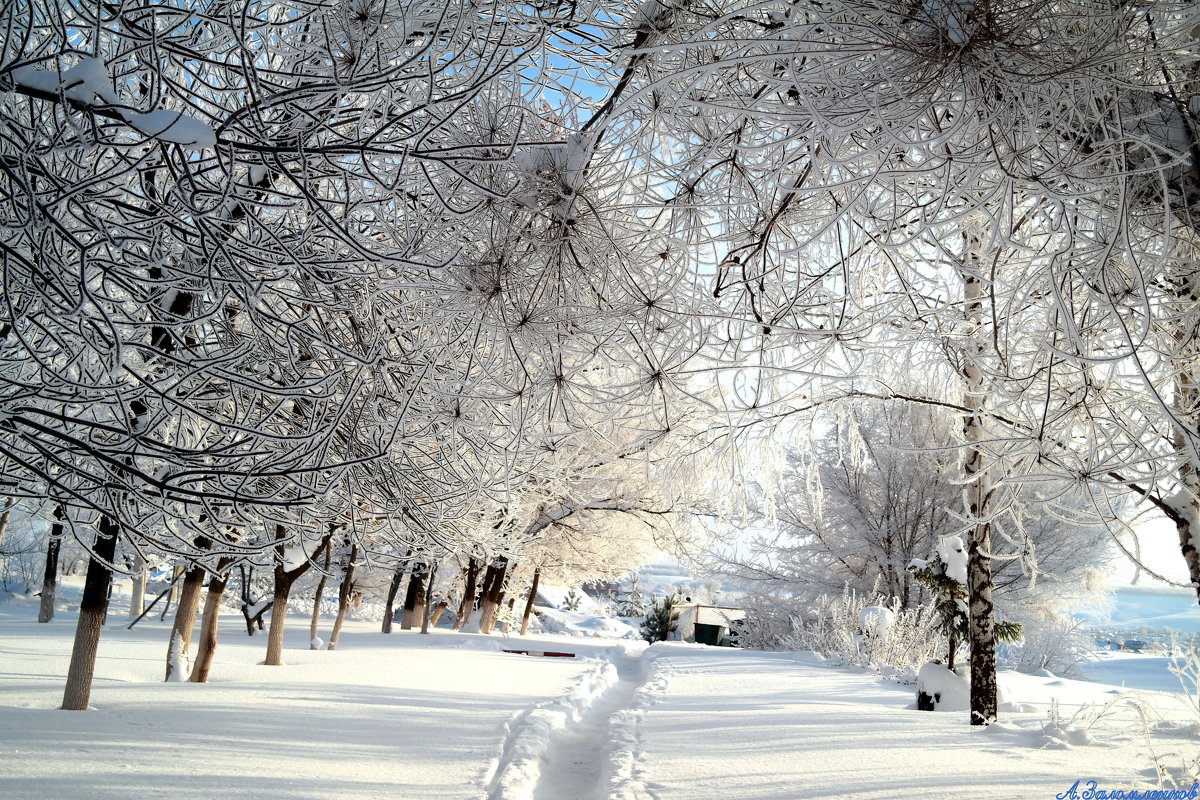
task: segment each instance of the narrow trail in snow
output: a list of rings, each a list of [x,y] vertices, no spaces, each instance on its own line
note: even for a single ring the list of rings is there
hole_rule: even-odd
[[[610,793],[610,723],[614,715],[631,707],[638,690],[646,680],[645,670],[639,655],[621,654],[612,658],[619,678],[588,707],[580,718],[554,731],[543,758],[540,776],[532,796],[534,800],[607,800]]]

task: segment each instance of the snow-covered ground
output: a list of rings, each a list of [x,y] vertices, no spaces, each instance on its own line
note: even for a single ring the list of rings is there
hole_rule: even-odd
[[[57,711],[74,627],[71,613],[39,626],[30,607],[0,605],[0,796],[15,798],[211,798],[230,794],[259,798],[387,798],[445,800],[698,800],[702,798],[791,800],[802,797],[935,798],[1054,797],[1079,779],[1112,788],[1154,785],[1154,756],[1169,767],[1200,750],[1200,732],[1182,694],[1129,693],[1101,684],[1005,673],[1001,679],[1008,701],[1023,709],[987,729],[971,729],[964,714],[911,711],[912,688],[881,682],[873,674],[830,665],[814,654],[749,652],[677,643],[654,645],[579,636],[492,637],[444,632],[379,634],[374,623],[350,623],[337,651],[308,651],[306,619],[291,619],[284,667],[262,667],[265,637],[246,637],[239,614],[227,615],[210,685],[162,683],[167,624],[148,619],[129,632],[115,613],[101,643],[91,713]],[[1111,683],[1127,682],[1135,659],[1113,658],[1105,662]],[[577,658],[552,658],[501,652],[503,648],[576,653]]]

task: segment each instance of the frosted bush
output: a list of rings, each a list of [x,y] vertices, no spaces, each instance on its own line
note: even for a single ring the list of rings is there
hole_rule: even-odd
[[[839,659],[844,663],[873,669],[881,675],[911,683],[922,665],[943,653],[946,640],[934,631],[934,610],[928,605],[909,609],[901,608],[897,599],[884,603],[846,588],[840,596],[822,596],[812,605],[800,606],[794,598],[765,595],[749,596],[745,603],[747,618],[738,624],[737,641],[741,647],[770,650],[808,650]],[[890,626],[875,626],[876,635],[864,634],[861,619],[878,615],[880,611],[866,612],[872,607],[889,612],[893,618]]]
[[[1012,644],[1001,644],[997,651],[999,666],[1024,672],[1047,670],[1057,675],[1072,676],[1078,674],[1080,665],[1095,658],[1093,637],[1083,629],[1082,621],[1065,614],[1041,609],[1018,608],[1008,615],[1021,624],[1022,633],[1020,641]]]

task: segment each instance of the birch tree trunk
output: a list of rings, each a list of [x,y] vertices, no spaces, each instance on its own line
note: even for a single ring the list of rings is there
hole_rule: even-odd
[[[967,582],[969,613],[971,683],[970,721],[971,725],[985,725],[995,721],[997,713],[997,693],[991,567],[990,561],[991,545],[990,503],[992,494],[985,454],[980,446],[985,436],[983,413],[988,391],[988,380],[979,363],[986,348],[984,307],[987,293],[982,277],[978,234],[967,233],[963,268],[960,273],[964,289],[964,308],[970,337],[965,348],[962,373],[965,380],[963,434],[966,445],[963,456],[964,506],[969,525],[967,532],[968,569]]]
[[[229,579],[229,573],[219,575],[211,575],[206,596],[196,657],[190,677],[190,682],[202,683],[207,682],[217,644],[220,605]]]
[[[119,525],[112,518],[101,516],[87,571],[62,705],[62,710],[87,710],[100,635],[108,604],[108,590],[112,579],[111,565],[114,561],[119,533]]]
[[[135,619],[140,617],[145,609],[145,597],[148,573],[146,561],[139,555],[135,560],[129,613],[131,618]]]
[[[3,540],[9,523],[11,509],[15,503],[14,499],[10,497],[5,500],[3,511],[0,515],[0,544]]]
[[[1189,443],[1189,432],[1183,428],[1184,423],[1194,425],[1200,414],[1200,386],[1196,362],[1200,357],[1200,346],[1193,328],[1177,324],[1174,336],[1176,344],[1173,408],[1177,418],[1171,446],[1181,456],[1177,476],[1181,489],[1168,501],[1175,513],[1173,517],[1182,555],[1199,602],[1200,598],[1200,474],[1198,470],[1195,438]],[[1173,288],[1175,313],[1183,319],[1200,301],[1200,267],[1179,278]],[[1200,251],[1200,243],[1190,245],[1191,252]]]

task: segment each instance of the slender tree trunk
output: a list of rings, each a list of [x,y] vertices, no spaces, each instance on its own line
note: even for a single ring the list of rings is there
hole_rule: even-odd
[[[984,408],[988,391],[987,379],[979,363],[986,346],[984,305],[987,294],[983,281],[979,255],[979,237],[970,232],[966,237],[964,269],[961,274],[964,287],[964,302],[968,325],[972,332],[965,354],[963,375],[966,381],[964,401],[963,432],[966,447],[963,460],[963,490],[966,515],[970,523],[967,533],[968,568],[967,581],[969,617],[971,682],[970,724],[985,725],[995,721],[998,708],[991,570],[990,562],[991,542],[990,503],[992,494],[985,454],[981,446],[986,434],[984,428]]]
[[[340,634],[349,605],[353,587],[353,578],[357,553],[357,544],[352,544],[347,566],[339,588],[338,603],[338,611],[328,647],[329,650],[335,650],[340,638]]]
[[[447,610],[449,605],[447,601],[444,599],[438,602],[434,608],[429,623],[431,627],[436,627],[443,613]]]
[[[418,625],[425,603],[425,565],[419,562],[414,564],[410,578],[405,598],[404,609],[401,626],[401,630],[409,630]]]
[[[392,631],[395,612],[395,600],[406,570],[402,567],[398,567],[394,570],[387,596],[384,616],[383,618],[381,632],[389,635]]]
[[[218,629],[220,607],[229,578],[228,572],[221,575],[211,575],[206,596],[196,657],[190,678],[191,682],[203,683],[207,681],[217,645]]]
[[[533,577],[522,619],[519,635],[527,635],[529,625],[539,585],[540,577],[540,568],[536,568]]]
[[[421,618],[421,634],[428,634],[429,632],[432,601],[437,572],[437,563],[435,562],[429,565],[429,573],[427,578],[423,600],[421,605],[422,609]]]
[[[134,565],[134,573],[131,592],[130,610],[129,614],[132,619],[137,619],[142,615],[145,609],[145,599],[148,571],[146,561],[141,556],[137,556]]]
[[[184,566],[177,565],[172,568],[172,582],[170,586],[166,603],[160,617],[160,621],[164,620],[178,596],[179,589],[180,577],[184,572]]]
[[[172,628],[165,671],[165,681],[184,681],[184,671],[195,621],[199,607],[199,601],[206,570],[198,566],[194,566],[186,571]]]
[[[108,590],[112,578],[111,565],[115,558],[119,529],[116,521],[103,515],[99,522],[97,534],[93,547],[94,552],[89,562],[62,705],[62,710],[87,710],[101,629],[107,608]]]
[[[313,611],[310,623],[310,649],[319,649],[317,641],[321,605],[330,567],[332,550],[332,546],[326,549],[323,566],[323,571],[316,588],[314,595]]]
[[[453,628],[454,632],[460,630],[470,613],[474,610],[477,590],[477,585],[480,563],[477,559],[470,557],[468,563],[463,596]]]
[[[0,542],[2,542],[6,533],[9,522],[11,509],[15,503],[14,499],[10,497],[6,498],[3,510],[0,514]]]
[[[490,581],[485,579],[485,587],[481,604],[480,633],[490,634],[494,625],[497,612],[504,597],[504,585],[509,565],[508,559],[502,557],[497,559],[493,566],[489,567],[490,575]]]
[[[55,520],[51,528],[51,534],[47,544],[46,556],[43,581],[40,597],[38,623],[46,623],[52,620],[54,616],[61,544],[64,529],[63,520],[65,516],[65,511],[61,505],[56,507],[54,514]]]

